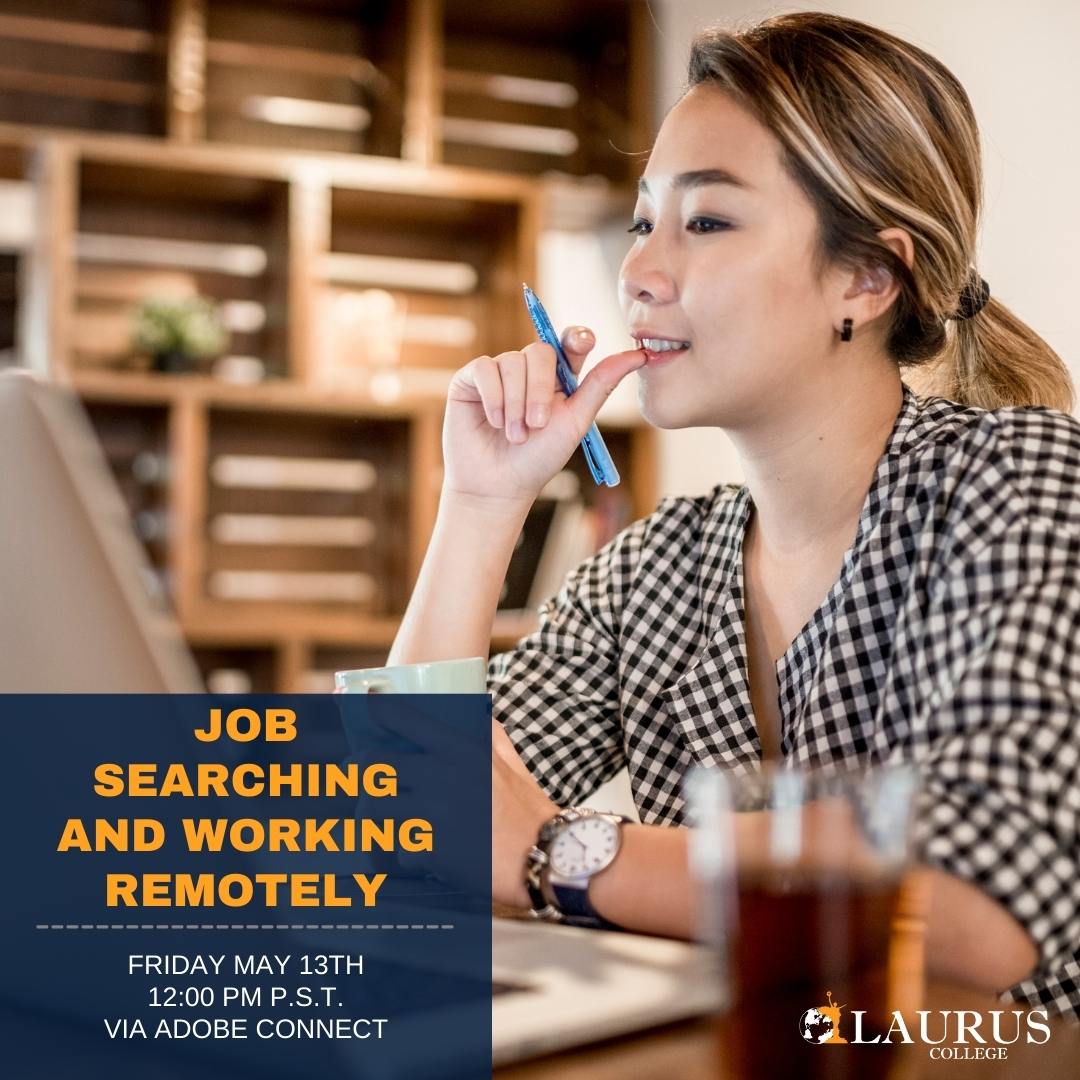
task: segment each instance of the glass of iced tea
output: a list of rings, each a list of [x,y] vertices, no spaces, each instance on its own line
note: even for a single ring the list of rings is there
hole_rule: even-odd
[[[918,1009],[922,984],[923,880],[913,871],[912,818],[918,779],[912,767],[897,765],[854,770],[809,769],[779,764],[741,773],[701,769],[688,777],[687,796],[693,831],[692,860],[697,881],[701,935],[715,944],[727,1002],[719,1018],[718,1073],[727,1080],[762,1077],[823,1078],[899,1076],[887,1036],[894,1010]]]

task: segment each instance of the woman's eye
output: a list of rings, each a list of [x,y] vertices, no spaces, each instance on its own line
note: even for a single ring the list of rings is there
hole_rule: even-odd
[[[732,228],[731,222],[720,219],[700,217],[694,217],[687,224],[687,230],[693,233],[700,234],[710,233],[718,231],[723,231]]]
[[[639,235],[647,235],[653,225],[645,219],[635,218],[631,226],[627,231],[632,234]]]

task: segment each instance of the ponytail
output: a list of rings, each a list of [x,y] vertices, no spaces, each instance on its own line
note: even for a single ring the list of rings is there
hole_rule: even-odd
[[[945,347],[937,356],[921,364],[901,370],[904,377],[920,394],[936,396],[990,410],[1010,406],[1045,406],[1067,413],[1072,412],[1075,404],[1073,385],[1067,368],[1056,352],[1004,304],[991,298],[977,315],[968,319],[950,320],[947,325]]]

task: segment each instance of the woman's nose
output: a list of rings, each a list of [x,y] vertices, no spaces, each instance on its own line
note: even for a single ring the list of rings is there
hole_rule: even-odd
[[[677,294],[675,282],[671,275],[644,252],[630,252],[624,261],[620,274],[620,288],[625,298],[630,302],[649,303],[667,303],[675,299]]]

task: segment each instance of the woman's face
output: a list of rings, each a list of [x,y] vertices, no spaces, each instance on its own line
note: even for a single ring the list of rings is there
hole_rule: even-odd
[[[635,212],[636,237],[620,271],[620,301],[631,332],[638,339],[663,339],[686,346],[670,351],[654,351],[646,341],[647,364],[639,370],[642,414],[653,424],[666,428],[712,425],[737,429],[776,416],[824,364],[837,338],[825,291],[830,288],[835,309],[836,283],[828,274],[820,281],[812,261],[817,239],[817,216],[811,204],[781,167],[781,145],[765,127],[717,88],[706,84],[694,88],[670,111],[661,128],[643,178]]]

